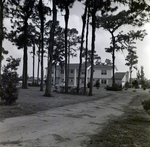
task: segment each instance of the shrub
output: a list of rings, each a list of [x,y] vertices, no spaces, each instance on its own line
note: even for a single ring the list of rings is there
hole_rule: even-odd
[[[133,91],[134,92],[136,92],[135,88]]]
[[[143,87],[143,90],[146,90],[146,87]]]
[[[122,90],[122,86],[118,84],[113,85],[115,86],[106,86],[105,88],[106,90],[115,91],[121,91]]]
[[[100,86],[99,78],[96,82],[95,86],[96,86],[98,90]]]
[[[60,92],[63,93],[65,92],[65,86],[60,86]]]
[[[137,80],[134,80],[132,83],[133,87],[135,88],[139,88],[139,84]]]
[[[128,80],[125,84],[125,89],[128,89],[129,88],[129,84]]]
[[[18,59],[11,58],[13,57],[11,56],[5,60],[9,63],[7,65],[3,67],[3,72],[1,81],[0,90],[0,95],[1,99],[6,105],[10,105],[14,103],[18,98],[18,90],[16,86],[17,86],[19,80],[18,75],[16,71],[17,70],[17,66],[19,66],[20,61],[19,57]]]
[[[87,85],[88,88],[90,88],[90,82],[88,82]]]

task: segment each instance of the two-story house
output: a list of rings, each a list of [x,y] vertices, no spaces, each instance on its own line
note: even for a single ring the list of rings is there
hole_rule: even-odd
[[[99,79],[101,86],[104,85],[104,86],[109,84],[109,80],[111,79],[113,70],[112,71],[112,66],[108,65],[94,65],[93,82],[94,85],[98,79]],[[68,74],[69,76],[68,80],[68,84],[71,86],[77,86],[78,74],[79,68],[79,64],[73,63],[74,64],[70,64],[69,67]],[[59,85],[63,85],[65,80],[65,75],[64,68],[60,68],[60,66],[57,66],[55,70],[55,68],[53,68],[52,77],[53,84]],[[80,78],[80,85],[84,85],[85,71],[85,66],[83,63],[82,66]],[[86,70],[87,74],[86,80],[87,82],[87,84],[90,80],[91,67],[92,66],[88,65]]]

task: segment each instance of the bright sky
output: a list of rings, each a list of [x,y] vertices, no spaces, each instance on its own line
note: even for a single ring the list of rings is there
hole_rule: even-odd
[[[141,66],[144,66],[145,77],[149,79],[150,79],[150,67],[149,69],[150,61],[150,23],[146,24],[141,28],[138,29],[144,29],[146,30],[148,34],[144,39],[143,41],[137,41],[137,45],[136,43],[137,48],[138,62],[138,68],[139,70]],[[103,62],[104,62],[106,58],[111,59],[111,54],[105,52],[105,48],[109,47],[110,43],[110,36],[109,32],[105,31],[101,29],[97,29],[96,32],[96,36],[95,49],[99,56],[101,56]],[[82,24],[81,15],[83,14],[83,10],[84,6],[80,4],[82,3],[77,2],[71,10],[70,9],[71,13],[69,20],[69,28],[75,28],[79,31],[79,35],[81,34]],[[125,65],[125,58],[127,54],[127,51],[122,52],[117,52],[116,55],[116,60],[115,60],[118,71],[128,71],[128,67],[126,66]],[[17,47],[13,46],[12,45],[10,42],[6,41],[4,41],[3,45],[5,49],[9,51],[9,55],[13,55],[13,57],[18,57],[22,58],[23,56],[23,50],[17,50]],[[32,76],[32,59],[31,54],[29,54],[28,63],[28,70],[29,76]],[[60,22],[60,24],[63,28],[64,26],[64,17],[60,14],[58,14],[58,19]],[[71,62],[75,63],[79,62],[79,55],[78,57],[71,59]],[[89,49],[91,49],[91,28],[90,26],[89,43]],[[21,62],[21,64],[18,70],[19,75],[22,75],[22,63],[24,62]],[[4,25],[9,28],[10,28],[10,22],[7,20],[5,20],[5,24]],[[132,28],[130,27],[125,26],[121,28],[119,29],[121,30],[128,30]],[[47,59],[45,59],[44,67],[48,66],[47,65]],[[133,73],[133,77],[136,77],[136,72],[134,69]],[[3,63],[6,64],[6,63],[4,59]],[[7,56],[5,56],[5,60],[6,59]],[[36,62],[36,67],[37,65],[37,60]],[[31,49],[28,50],[31,51]],[[38,70],[36,69],[35,69],[36,71]]]

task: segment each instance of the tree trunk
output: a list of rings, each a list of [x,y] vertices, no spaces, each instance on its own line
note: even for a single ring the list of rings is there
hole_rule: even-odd
[[[0,2],[0,84],[1,82],[1,77],[2,63],[2,59],[3,45],[3,11],[4,7],[3,9],[4,5],[4,1],[3,3],[2,0]]]
[[[43,37],[44,26],[44,22],[43,9],[42,0],[40,0],[39,3],[39,10],[41,22],[41,78],[40,91],[43,91],[43,59],[44,49],[44,45],[43,40],[44,42]]]
[[[35,75],[34,77],[35,69],[35,42],[33,45],[33,86],[35,83]]]
[[[69,52],[68,55],[68,68],[67,66],[68,74],[68,86],[69,84],[69,78],[70,80],[69,75],[69,70],[70,66],[69,68],[70,64],[70,54]],[[70,50],[68,51],[70,52]]]
[[[85,57],[85,71],[84,84],[84,94],[86,94],[87,80],[87,60],[88,46],[88,41],[89,27],[89,10],[88,13],[87,23],[86,34],[86,44]]]
[[[115,38],[113,34],[114,33],[110,33],[112,34],[113,48],[112,56],[113,64],[113,73],[112,86],[113,88],[115,85]]]
[[[54,83],[56,87],[56,73],[57,67],[57,63],[55,63],[55,83]]]
[[[27,49],[27,28],[28,24],[27,23],[27,19],[25,19],[24,34],[24,50],[23,65],[23,78],[22,87],[23,89],[27,89],[28,88],[27,83],[27,77],[28,79],[27,70],[27,65],[28,61],[26,60],[28,60]]]
[[[38,57],[38,62],[37,75],[37,85],[39,82],[39,72],[40,60],[40,42],[39,40],[39,44]]]
[[[65,9],[66,13],[64,17],[65,19],[65,93],[68,93],[68,77],[69,79],[68,75],[67,62],[67,53],[68,55],[67,48],[67,35],[68,27],[69,13],[69,9],[67,3]]]
[[[85,27],[86,23],[87,9],[88,4],[88,0],[86,2],[85,10],[84,13],[82,17],[83,24],[82,29],[81,42],[80,55],[80,59],[79,68],[78,75],[77,88],[77,93],[79,93],[80,83],[80,79],[82,64],[82,54],[83,50],[84,36]]]
[[[43,91],[43,53],[44,55],[43,46],[43,32],[42,34],[42,46],[41,50],[42,48],[41,55],[41,78],[40,91]]]
[[[2,54],[3,46],[2,48],[3,36],[3,4],[2,0],[0,0],[0,84],[1,82],[1,74],[2,60]]]
[[[130,83],[132,89],[132,66],[130,69]]]
[[[52,77],[52,68],[53,54],[54,39],[54,37],[55,27],[57,19],[57,15],[56,4],[56,0],[53,0],[53,22],[52,27],[50,33],[50,43],[49,47],[48,52],[50,58],[48,64],[48,71],[46,83],[46,87],[45,94],[43,95],[47,96],[51,96],[51,91]]]
[[[93,86],[93,78],[94,64],[94,57],[95,43],[95,28],[96,30],[95,25],[95,19],[96,15],[95,17],[96,13],[96,0],[94,0],[93,4],[92,15],[92,42],[91,49],[92,47],[91,61],[91,72],[90,81],[90,85],[89,96],[92,96]]]

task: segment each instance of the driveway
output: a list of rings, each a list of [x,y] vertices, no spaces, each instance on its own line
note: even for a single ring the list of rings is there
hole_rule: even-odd
[[[32,115],[8,118],[0,122],[0,146],[11,147],[21,147],[19,146],[26,147],[85,147],[84,141],[89,140],[89,136],[98,132],[99,132],[108,121],[114,119],[118,116],[122,115],[124,112],[124,107],[127,106],[135,95],[140,93],[136,92],[129,91],[131,92],[119,92],[98,100],[83,102],[76,104],[72,104],[65,106],[52,108],[49,110],[37,113]]]

